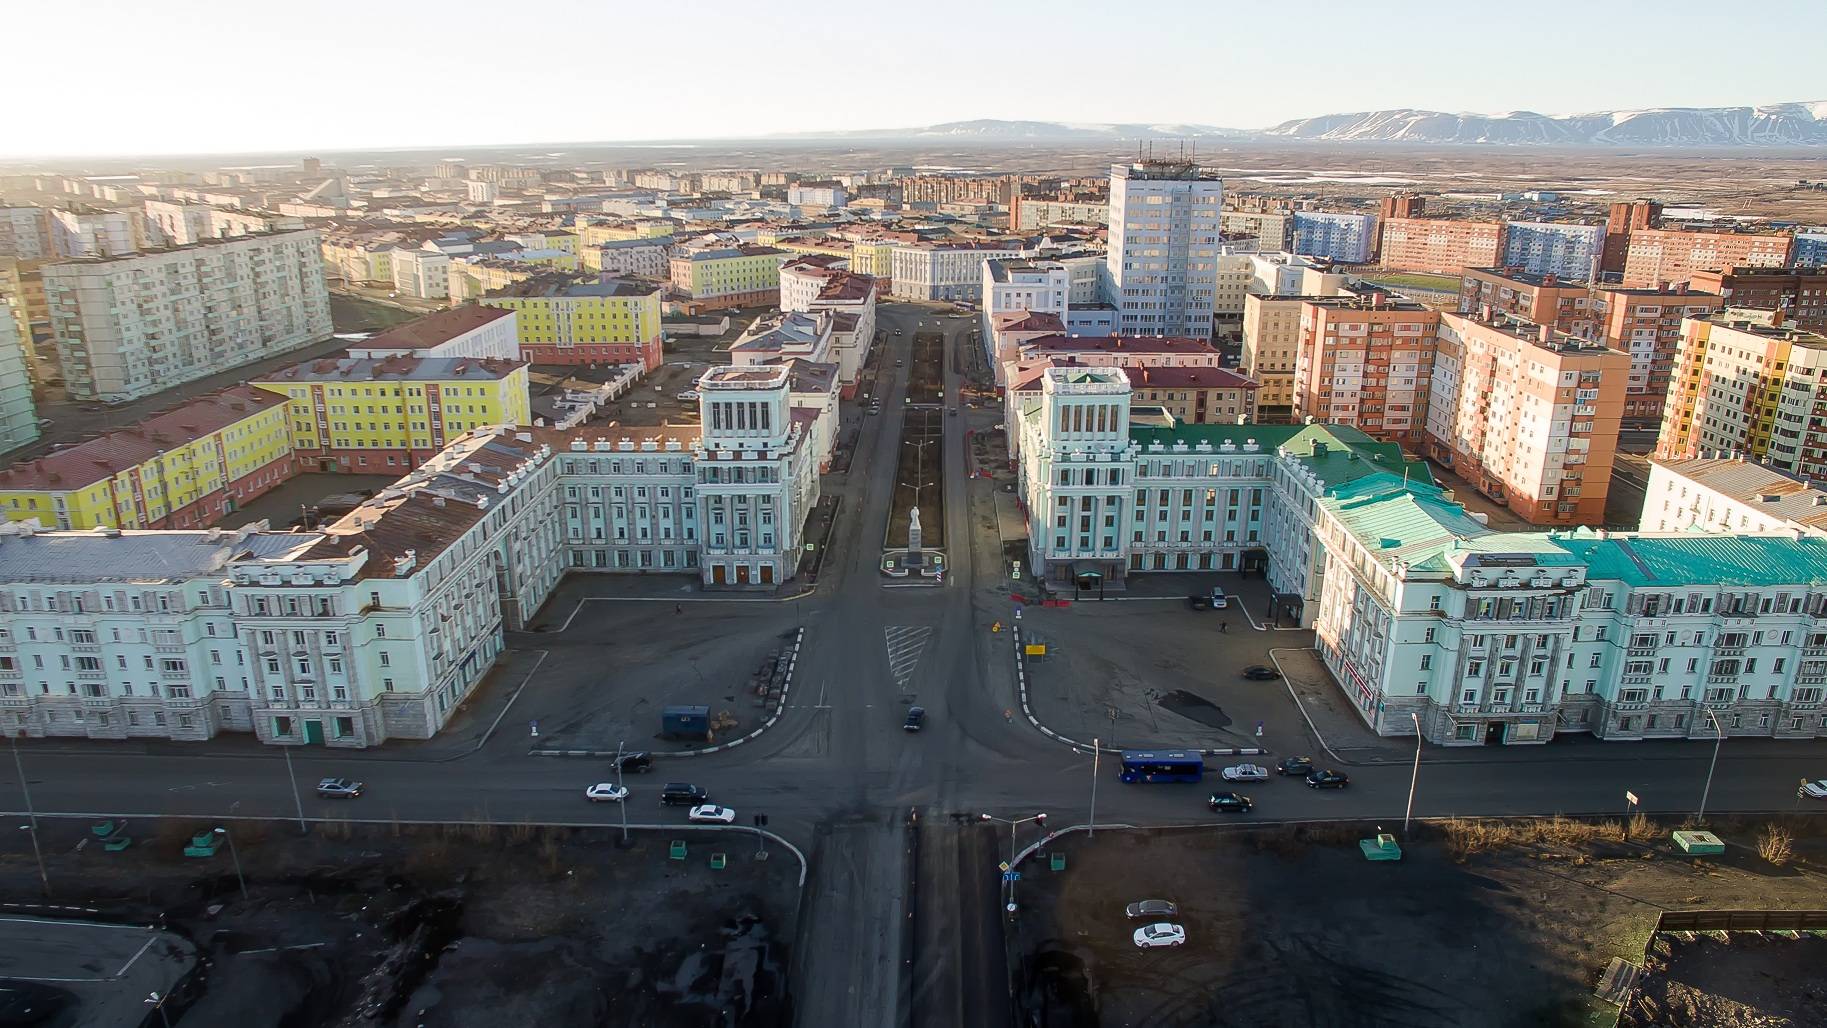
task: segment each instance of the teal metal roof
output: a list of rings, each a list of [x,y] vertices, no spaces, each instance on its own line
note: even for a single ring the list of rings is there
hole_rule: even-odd
[[[1248,440],[1254,439],[1265,453],[1269,453],[1300,430],[1300,426],[1252,424],[1192,424],[1178,423],[1171,428],[1132,424],[1130,430],[1131,442],[1144,448],[1156,443],[1171,447],[1177,443],[1186,443],[1190,448],[1206,442],[1215,449],[1226,443],[1231,443],[1240,447]]]
[[[1281,445],[1329,486],[1346,483],[1382,471],[1406,476],[1412,481],[1434,485],[1433,475],[1424,461],[1405,459],[1399,444],[1375,441],[1356,428],[1316,424],[1303,427]]]
[[[1827,539],[1778,535],[1743,535],[1708,533],[1652,534],[1610,534],[1603,538],[1589,531],[1551,534],[1556,544],[1586,563],[1589,578],[1621,581],[1634,586],[1669,585],[1779,586],[1784,585],[1827,584]]]
[[[1445,498],[1445,491],[1434,485],[1401,478],[1385,470],[1329,489],[1320,502],[1383,563],[1401,560],[1413,566],[1446,571],[1444,557],[1459,540],[1487,535],[1491,532],[1456,503]]]

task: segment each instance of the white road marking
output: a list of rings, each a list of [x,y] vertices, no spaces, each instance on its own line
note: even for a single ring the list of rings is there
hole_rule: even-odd
[[[911,679],[913,673],[933,632],[931,626],[889,626],[884,628],[884,640],[891,674],[898,686],[905,687]]]

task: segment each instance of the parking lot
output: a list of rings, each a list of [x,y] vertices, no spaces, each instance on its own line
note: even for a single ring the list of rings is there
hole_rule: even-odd
[[[1260,746],[1289,752],[1307,746],[1303,721],[1280,680],[1251,681],[1242,676],[1246,667],[1272,664],[1267,651],[1276,646],[1310,645],[1307,632],[1255,632],[1236,605],[1220,610],[1192,610],[1183,599],[1078,602],[1059,609],[1024,605],[1021,626],[1024,642],[1046,645],[1046,655],[1028,659],[1027,670],[1031,710],[1041,723],[1067,737],[1088,743],[1094,737],[1115,748],[1223,748]]]
[[[615,750],[620,743],[632,750],[664,751],[705,746],[707,742],[661,738],[661,713],[669,705],[707,705],[713,719],[727,712],[730,723],[716,732],[715,742],[751,732],[771,712],[755,689],[759,673],[788,651],[799,623],[793,603],[703,600],[683,595],[678,600],[585,602],[565,630],[529,633],[527,645],[542,648],[547,654],[514,705],[511,720],[500,729],[504,735],[522,734],[541,748]],[[577,601],[562,596],[548,608],[550,623],[562,625]],[[609,585],[604,580],[581,576],[576,588]]]
[[[196,963],[196,947],[179,935],[140,927],[32,917],[0,917],[0,977],[7,984],[0,991],[0,1025],[64,1025],[70,1028],[100,1028],[141,1023],[150,1009],[147,1001],[154,993],[165,997]]]

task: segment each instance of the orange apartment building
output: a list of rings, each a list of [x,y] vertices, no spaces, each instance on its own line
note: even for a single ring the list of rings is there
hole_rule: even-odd
[[[1352,426],[1381,441],[1393,442],[1418,452],[1423,436],[1440,313],[1433,309],[1377,291],[1357,296],[1307,300],[1301,307],[1300,338],[1294,381],[1294,420],[1310,416],[1316,420]]]
[[[1220,367],[1131,366],[1123,368],[1132,388],[1131,403],[1158,405],[1172,413],[1180,422],[1190,424],[1235,424],[1255,421],[1257,383],[1242,374]]]
[[[1646,228],[1632,230],[1629,235],[1621,282],[1625,287],[1652,287],[1665,283],[1689,282],[1697,272],[1742,266],[1779,267],[1788,265],[1793,243],[1793,235],[1780,233],[1723,232]]]
[[[1500,317],[1442,313],[1426,428],[1426,452],[1484,493],[1535,525],[1602,524],[1625,397],[1629,356],[1600,342],[1579,339],[1547,327]]]
[[[1594,288],[1591,301],[1600,326],[1598,339],[1630,356],[1624,419],[1661,421],[1681,338],[1683,319],[1709,316],[1724,305],[1719,295],[1691,291],[1684,285],[1663,289]]]
[[[1687,282],[1690,289],[1719,295],[1724,306],[1781,310],[1784,314],[1784,323],[1812,332],[1827,332],[1827,268],[1734,266],[1728,268],[1696,272]]]
[[[1504,223],[1453,219],[1397,217],[1382,224],[1380,264],[1387,269],[1460,275],[1465,268],[1485,268],[1499,265],[1503,262],[1506,227]]]
[[[1586,284],[1565,282],[1552,274],[1537,275],[1514,268],[1467,268],[1462,275],[1461,295],[1458,309],[1460,313],[1474,313],[1488,310],[1535,323],[1550,325],[1558,331],[1584,338],[1598,338],[1599,320],[1593,309],[1591,291]]]
[[[1658,226],[1662,208],[1660,202],[1644,199],[1626,202],[1615,202],[1610,205],[1601,259],[1601,271],[1609,275],[1621,275],[1625,267],[1630,233]]]
[[[1676,367],[1658,439],[1657,456],[1670,460],[1730,453],[1805,478],[1827,478],[1827,337],[1785,323],[1780,312],[1729,308],[1709,317],[1685,320]]]

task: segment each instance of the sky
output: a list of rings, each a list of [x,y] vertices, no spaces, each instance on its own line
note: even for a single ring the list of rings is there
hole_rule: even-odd
[[[0,20],[13,103],[0,108],[0,156],[282,152],[501,143],[755,137],[770,133],[904,127],[979,118],[1203,124],[1256,129],[1301,116],[1396,107],[1488,112],[1525,109],[1551,113],[1660,106],[1744,105],[1827,98],[1820,63],[1804,57],[1827,44],[1821,0],[1772,0],[1739,6],[1691,0],[1538,0],[1524,5],[1478,0],[1305,0],[1301,3],[1225,0],[921,0],[917,3],[694,0],[445,0],[416,4],[235,0],[14,0]]]

